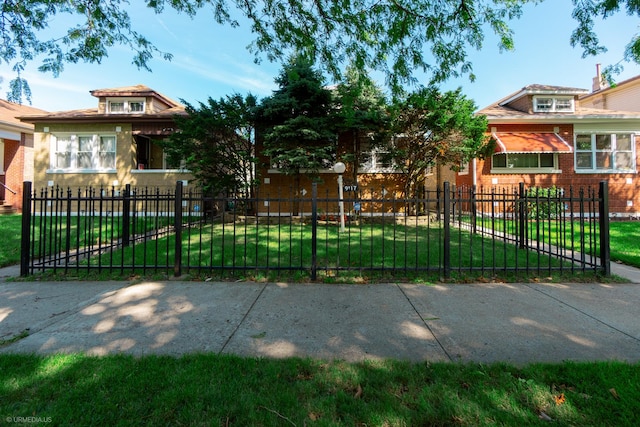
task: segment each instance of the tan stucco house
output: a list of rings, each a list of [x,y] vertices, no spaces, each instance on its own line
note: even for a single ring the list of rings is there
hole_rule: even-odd
[[[89,93],[96,98],[97,107],[85,109],[38,114],[22,115],[21,121],[34,125],[34,165],[33,186],[35,190],[54,187],[73,188],[92,186],[97,187],[119,187],[129,184],[133,187],[151,187],[174,186],[177,180],[188,181],[192,176],[178,165],[169,165],[158,142],[175,132],[174,116],[187,114],[181,104],[144,85],[135,86],[93,90]]]

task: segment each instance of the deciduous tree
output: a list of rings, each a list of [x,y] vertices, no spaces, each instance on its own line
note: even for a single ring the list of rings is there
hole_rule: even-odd
[[[433,86],[412,93],[395,105],[394,133],[399,136],[396,144],[389,149],[397,166],[403,170],[405,179],[405,191],[409,195],[418,190],[424,181],[428,169],[437,165],[451,167],[455,170],[462,164],[476,157],[485,155],[493,146],[486,132],[488,123],[486,117],[475,115],[476,105],[462,94],[460,89],[443,93]]]
[[[215,195],[232,190],[251,191],[255,183],[254,120],[253,116],[257,102],[256,97],[250,94],[243,96],[238,93],[216,100],[209,98],[207,102],[195,106],[185,103],[187,115],[176,117],[177,132],[171,135],[169,139],[162,144],[170,162],[177,164],[184,161],[186,167],[203,186],[205,190]]]
[[[241,16],[247,19],[255,39],[249,47],[259,59],[263,53],[271,60],[282,60],[294,51],[314,60],[337,79],[345,63],[352,62],[359,69],[375,69],[383,72],[390,87],[396,89],[416,81],[415,72],[425,72],[428,82],[440,82],[450,77],[468,74],[473,80],[473,68],[468,56],[469,50],[482,48],[486,33],[493,32],[499,37],[499,48],[509,50],[514,47],[513,35],[509,25],[510,20],[520,18],[526,3],[538,3],[543,0],[247,0],[145,0],[146,6],[159,13],[168,9],[193,15],[205,8],[213,11],[213,19],[219,24],[235,26],[241,25],[233,16]],[[38,69],[58,75],[67,63],[86,62],[99,64],[113,46],[122,45],[133,51],[133,64],[146,69],[155,55],[170,59],[172,54],[161,51],[134,26],[128,11],[129,2],[124,0],[77,1],[73,0],[6,0],[0,6],[0,60],[12,66],[18,80],[10,84],[11,100],[20,100],[28,91],[28,83],[20,76],[26,64],[34,60],[41,61]],[[636,0],[574,0],[573,16],[578,24],[570,40],[572,45],[583,47],[585,55],[599,54],[604,48],[593,29],[594,20],[623,12],[635,16],[640,15],[640,2]],[[625,59],[640,63],[640,40],[636,32],[627,48]],[[73,24],[68,28],[53,25],[59,15],[67,15]]]

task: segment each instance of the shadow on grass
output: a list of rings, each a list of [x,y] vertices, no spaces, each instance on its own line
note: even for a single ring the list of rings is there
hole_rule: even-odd
[[[557,365],[539,364],[521,368],[500,364],[495,365],[427,363],[413,364],[395,361],[351,363],[304,359],[274,360],[200,354],[176,358],[157,356],[138,357],[122,356],[96,357],[75,354],[42,357],[22,355],[0,356],[1,391],[0,412],[9,421],[29,417],[48,419],[55,425],[67,424],[84,425],[258,425],[271,426],[294,425],[402,426],[407,425],[547,425],[551,421],[558,425],[634,425],[639,408],[640,394],[639,366],[620,363],[565,363]]]

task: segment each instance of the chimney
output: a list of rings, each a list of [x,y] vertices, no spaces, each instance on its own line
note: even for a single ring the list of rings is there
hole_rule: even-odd
[[[593,79],[592,88],[592,92],[596,92],[605,89],[609,86],[607,82],[604,79],[601,72],[601,64],[596,64],[596,75]]]

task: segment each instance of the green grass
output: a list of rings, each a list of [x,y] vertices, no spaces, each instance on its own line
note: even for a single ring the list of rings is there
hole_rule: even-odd
[[[529,238],[533,240],[539,239],[546,242],[551,241],[568,249],[590,251],[594,248],[598,252],[599,242],[599,229],[596,221],[588,222],[581,224],[577,221],[572,222],[564,222],[560,230],[557,220],[543,221],[528,221],[529,229]],[[610,240],[611,260],[640,268],[640,246],[638,242],[640,238],[640,221],[610,221]],[[477,227],[486,227],[501,231],[507,230],[508,233],[515,235],[517,229],[514,221],[505,219],[499,219],[492,221],[488,218],[480,218],[477,223]],[[587,240],[580,242],[582,227],[592,227],[595,233],[592,241]],[[462,222],[468,222],[469,218],[464,218]]]
[[[321,272],[327,269],[326,280],[332,280],[334,268],[372,267],[388,266],[395,262],[397,270],[384,274],[372,273],[367,276],[383,279],[397,277],[427,281],[439,280],[438,273],[416,275],[410,271],[412,266],[425,264],[427,258],[436,264],[441,255],[442,232],[431,223],[428,230],[407,226],[350,227],[345,235],[337,236],[336,226],[319,227],[318,264]],[[288,275],[306,281],[304,272],[310,264],[310,245],[299,245],[300,238],[310,239],[309,228],[292,228],[291,233],[275,237],[274,227],[261,226],[260,229],[239,227],[240,235],[234,243],[230,237],[232,226],[227,224],[224,239],[221,232],[222,226],[218,225],[204,230],[203,240],[185,231],[183,241],[191,245],[191,249],[182,256],[189,258],[189,264],[203,266],[202,275],[211,276],[206,271],[206,267],[227,266],[266,266],[267,262],[277,266],[291,265],[301,272]],[[494,244],[487,239],[476,237],[468,244],[469,235],[461,234],[461,239],[454,238],[452,244],[453,275],[464,281],[466,275],[455,267],[468,265],[498,267],[507,263],[515,265],[515,251],[509,250],[505,257],[504,247],[499,244],[494,257]],[[640,233],[640,222],[611,222],[611,259],[640,268],[640,247],[637,243]],[[68,234],[72,247],[78,242],[83,245],[114,240],[120,236],[122,227],[118,219],[101,223],[87,218],[72,218]],[[0,266],[19,264],[21,215],[0,217],[0,232],[8,237],[0,249]],[[140,262],[143,257],[154,262],[156,257],[172,266],[174,240],[170,237],[150,241],[136,247],[135,259]],[[156,224],[154,220],[136,223],[136,230],[146,230],[165,225],[166,217]],[[246,278],[274,277],[273,272],[247,269]],[[517,261],[520,265],[538,261],[520,250]],[[134,255],[130,249],[122,254],[124,261],[116,264],[130,265]],[[340,280],[359,279],[362,275],[340,271]],[[546,240],[557,231],[548,232],[546,222],[542,222],[541,231]],[[111,262],[120,253],[103,254],[100,262]],[[509,228],[509,224],[499,218],[493,226]],[[56,225],[66,238],[67,222]],[[128,271],[124,275],[139,274],[148,275],[144,270]],[[550,272],[546,276],[554,276],[561,280],[564,275]],[[44,248],[45,254],[53,251],[48,243]],[[370,244],[372,237],[385,244]],[[550,264],[543,258],[542,270]],[[205,249],[200,255],[196,255],[200,246]],[[488,276],[481,271],[476,276],[484,277]],[[352,246],[347,253],[346,241]],[[244,244],[245,233],[248,240]],[[530,233],[535,236],[536,229]],[[468,280],[474,280],[473,274]]]
[[[635,221],[631,222],[610,222],[610,237],[611,257],[612,261],[619,261],[625,264],[640,268],[640,222]]]
[[[640,365],[612,362],[586,363],[535,364],[519,368],[503,364],[411,363],[391,360],[354,363],[293,358],[283,360],[261,359],[211,355],[189,355],[177,358],[158,356],[135,357],[123,356],[92,357],[75,354],[46,356],[24,355],[0,355],[0,412],[3,421],[29,417],[49,419],[52,425],[202,425],[225,426],[436,426],[531,425],[630,426],[635,424],[640,410]]]
[[[21,227],[22,215],[0,215],[0,234],[2,237],[2,243],[0,246],[0,267],[19,264],[20,260],[21,240]]]
[[[368,224],[364,226],[350,227],[342,234],[336,226],[318,226],[317,251],[317,264],[320,274],[325,280],[340,281],[362,279],[365,271],[366,280],[390,277],[396,280],[408,279],[426,281],[438,281],[443,272],[440,267],[443,263],[442,232],[436,225],[417,226]],[[218,268],[235,269],[237,273],[253,274],[270,270],[265,267],[290,267],[304,275],[312,266],[311,237],[311,225],[284,226],[265,225],[209,224],[185,231],[182,237],[182,265],[194,275],[210,275]],[[500,269],[517,267],[525,274],[556,275],[561,265],[568,275],[576,273],[567,262],[563,264],[555,258],[516,248],[512,245],[469,233],[463,230],[453,230],[451,248],[452,274],[459,280],[464,280],[465,276],[476,277],[486,275],[491,276]],[[105,253],[90,260],[91,266],[108,265],[130,265],[134,259],[136,265],[164,265],[167,270],[172,267],[175,254],[175,235],[139,243],[122,250]],[[430,269],[416,273],[416,268]],[[380,272],[383,267],[389,271]]]

